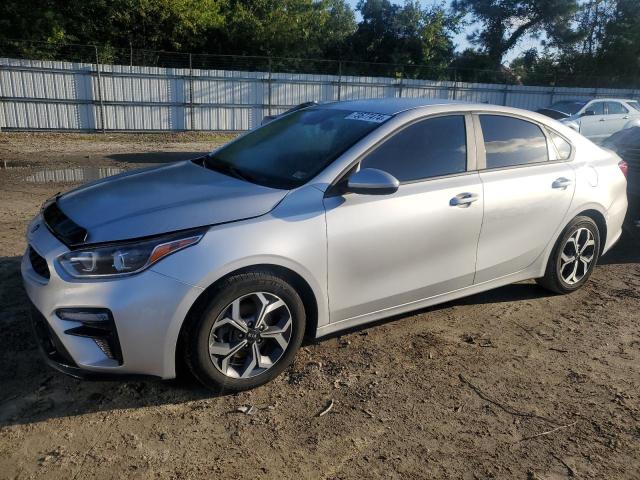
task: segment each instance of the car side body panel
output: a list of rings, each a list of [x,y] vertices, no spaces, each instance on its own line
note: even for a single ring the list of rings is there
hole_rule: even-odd
[[[332,323],[466,287],[473,283],[478,237],[482,221],[482,185],[476,171],[465,174],[401,185],[395,194],[386,196],[344,195],[325,199],[327,221],[328,267],[328,286]],[[477,201],[465,207],[451,206],[450,201],[462,192],[478,196]]]
[[[485,209],[481,233],[478,245],[478,254],[476,274],[476,283],[480,283],[521,270],[532,264],[544,250],[546,243],[540,239],[549,238],[565,222],[566,214],[571,205],[575,189],[575,172],[568,162],[550,162],[514,168],[483,171],[480,175],[483,184],[485,203]],[[563,188],[554,188],[553,184],[559,179],[567,179],[570,185]]]

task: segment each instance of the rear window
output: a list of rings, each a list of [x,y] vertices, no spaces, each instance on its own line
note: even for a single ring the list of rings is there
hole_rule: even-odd
[[[560,101],[556,102],[549,107],[549,109],[554,110],[565,113],[571,115],[575,114],[587,103],[583,101]]]
[[[512,117],[496,115],[481,115],[480,120],[486,151],[486,169],[523,165],[527,164],[544,162],[548,160],[548,149],[545,135],[539,126],[531,122]]]
[[[620,114],[624,114],[628,113],[627,109],[620,103],[618,102],[607,102],[607,113],[611,115]]]
[[[636,110],[640,111],[640,104],[637,102],[639,101],[628,101],[627,104]]]

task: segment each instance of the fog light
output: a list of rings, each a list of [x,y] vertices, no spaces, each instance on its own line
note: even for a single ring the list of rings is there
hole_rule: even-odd
[[[63,320],[81,323],[80,326],[74,327],[65,331],[65,334],[82,337],[91,338],[107,357],[118,362],[118,364],[122,364],[122,355],[115,324],[112,314],[108,309],[92,308],[65,308],[56,310],[56,315]]]
[[[110,320],[110,312],[105,309],[88,309],[84,310],[78,309],[60,309],[56,311],[56,315],[62,320],[78,322],[106,322]]]

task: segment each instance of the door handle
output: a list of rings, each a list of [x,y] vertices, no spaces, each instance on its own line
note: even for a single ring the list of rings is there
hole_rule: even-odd
[[[600,122],[604,122],[607,120],[603,118],[598,121]]]
[[[457,195],[450,200],[450,206],[455,206],[463,208],[469,207],[471,203],[475,202],[479,199],[478,194],[465,192],[466,193],[461,193]]]
[[[557,179],[552,183],[552,188],[557,189],[565,189],[572,183],[571,180],[564,177],[561,177]]]
[[[629,119],[629,117],[630,116],[626,115],[621,118],[625,119]]]

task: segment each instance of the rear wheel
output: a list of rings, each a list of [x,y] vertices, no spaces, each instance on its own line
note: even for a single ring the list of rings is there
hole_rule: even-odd
[[[233,276],[225,280],[216,289],[208,306],[187,332],[185,353],[187,364],[196,378],[208,388],[218,391],[238,391],[252,388],[264,384],[278,375],[291,363],[302,341],[305,324],[305,312],[302,300],[293,287],[283,279],[266,272],[252,272]]]
[[[537,281],[542,286],[556,293],[569,293],[582,287],[586,282],[592,273],[599,257],[600,249],[600,235],[596,224],[590,217],[580,216],[572,220],[556,243],[547,265],[545,276]]]

